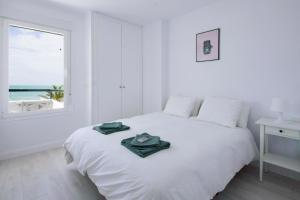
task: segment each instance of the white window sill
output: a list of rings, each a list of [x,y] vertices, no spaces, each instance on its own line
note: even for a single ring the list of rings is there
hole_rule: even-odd
[[[25,112],[19,113],[2,113],[1,120],[3,121],[7,121],[24,120],[28,120],[41,118],[45,118],[58,116],[65,115],[69,114],[71,111],[72,110],[70,106],[64,108],[52,110],[36,111]]]

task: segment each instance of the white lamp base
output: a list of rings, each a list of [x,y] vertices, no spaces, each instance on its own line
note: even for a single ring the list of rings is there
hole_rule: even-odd
[[[283,112],[277,112],[277,117],[276,121],[279,122],[280,122],[284,121],[283,116]]]

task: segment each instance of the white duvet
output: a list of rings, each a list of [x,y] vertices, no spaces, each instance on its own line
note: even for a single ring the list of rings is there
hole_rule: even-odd
[[[237,172],[245,165],[249,164],[257,156],[257,149],[251,133],[248,129],[236,128],[228,128],[210,123],[204,122],[194,119],[186,119],[172,116],[161,113],[153,113],[151,114],[120,120],[118,120],[131,127],[129,131],[120,132],[109,135],[104,135],[95,131],[90,127],[82,128],[74,132],[67,140],[64,145],[67,151],[71,156],[73,161],[80,173],[87,174],[97,187],[100,193],[108,200],[210,200],[216,193],[222,191]],[[171,147],[149,156],[145,158],[141,158],[124,147],[120,144],[121,140],[143,132],[147,132],[152,135],[156,135],[171,143]]]

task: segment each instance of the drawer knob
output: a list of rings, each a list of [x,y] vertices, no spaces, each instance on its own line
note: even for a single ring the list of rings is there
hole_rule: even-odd
[[[283,130],[279,130],[280,133],[283,133]]]

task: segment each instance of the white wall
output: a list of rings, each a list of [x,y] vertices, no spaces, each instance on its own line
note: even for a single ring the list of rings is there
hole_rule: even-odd
[[[163,21],[158,21],[148,24],[143,27],[143,112],[146,113],[161,111],[162,107],[163,107],[166,100],[167,90],[167,80],[168,76],[167,75],[168,71],[167,66],[168,60],[167,45],[167,41],[168,24]]]
[[[75,10],[37,1],[19,1],[15,0],[5,1],[0,0],[0,16],[6,17],[59,28],[66,29],[71,31],[71,73],[72,107],[70,113],[61,114],[54,116],[27,119],[25,120],[0,120],[0,159],[35,151],[55,146],[61,145],[64,140],[77,128],[89,124],[90,115],[89,110],[89,90],[90,86],[89,69],[88,33],[86,29],[88,21],[85,14]]]
[[[208,96],[224,96],[235,97],[250,102],[252,107],[249,126],[254,133],[257,143],[259,131],[255,121],[260,117],[274,115],[269,110],[270,101],[272,97],[280,97],[289,102],[287,112],[300,113],[300,55],[300,26],[298,22],[300,18],[300,2],[296,0],[254,0],[250,1],[232,0],[223,0],[212,4],[180,17],[175,18],[170,21],[169,34],[169,93],[203,97]],[[197,33],[209,30],[221,27],[221,61],[195,63],[195,38]],[[300,157],[300,144],[286,140],[271,138],[271,150],[296,157]]]

